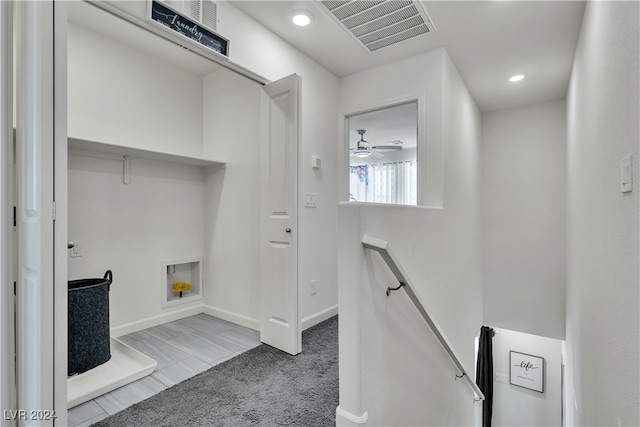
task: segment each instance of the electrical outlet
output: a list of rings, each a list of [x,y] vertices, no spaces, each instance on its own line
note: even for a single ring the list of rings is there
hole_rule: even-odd
[[[314,296],[315,295],[317,294],[317,280],[311,280],[310,285],[310,295]]]
[[[82,255],[82,246],[81,242],[77,241],[74,241],[74,246],[69,250],[71,251],[70,254],[71,257],[81,257]]]

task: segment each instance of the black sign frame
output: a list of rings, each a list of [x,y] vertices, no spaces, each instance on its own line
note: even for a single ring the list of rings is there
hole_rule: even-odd
[[[526,388],[540,393],[544,393],[545,381],[545,361],[543,357],[532,355],[511,350],[509,355],[510,375],[510,384],[520,387]]]
[[[165,4],[154,0],[149,1],[148,20],[190,40],[228,58],[229,40],[217,34],[201,24],[197,23]]]

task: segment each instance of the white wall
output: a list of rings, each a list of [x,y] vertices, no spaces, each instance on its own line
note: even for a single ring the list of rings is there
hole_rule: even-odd
[[[68,279],[101,277],[108,268],[114,273],[114,284],[111,288],[110,299],[112,334],[119,335],[201,311],[201,301],[161,309],[161,262],[192,257],[201,258],[204,254],[204,173],[200,168],[133,157],[131,161],[131,184],[123,185],[123,161],[71,155],[69,161],[68,188],[68,237],[82,243],[83,257],[68,259]],[[70,23],[68,37],[68,117],[70,137],[120,145],[194,156],[202,156],[202,78],[198,75],[78,25]]]
[[[68,130],[70,137],[193,156],[202,156],[202,77],[178,66],[75,24],[69,22],[68,51]]]
[[[338,169],[336,153],[338,145],[336,141],[337,130],[336,113],[338,106],[338,79],[328,71],[227,2],[219,2],[221,21],[218,29],[221,34],[231,40],[230,60],[273,81],[294,73],[300,75],[302,80],[301,95],[301,121],[299,209],[299,256],[298,260],[299,294],[299,315],[305,328],[337,312],[337,195],[337,181]],[[317,208],[305,208],[302,195],[308,192],[317,194]],[[322,158],[322,170],[311,169],[311,159],[314,155]],[[310,284],[311,280],[317,280],[317,294],[310,296]],[[229,123],[244,127],[244,122],[237,118]]]
[[[639,53],[640,49],[639,2],[589,2],[586,9],[567,98],[568,132],[568,205],[567,316],[567,425],[640,425],[638,404],[640,400],[639,367],[640,308],[639,263],[639,147]],[[633,154],[633,193],[620,193],[620,161],[629,153]]]
[[[410,207],[348,203],[340,205],[340,254],[339,258],[340,304],[340,396],[339,425],[368,412],[368,425],[468,425],[474,422],[473,394],[463,381],[455,381],[455,369],[433,338],[424,322],[401,291],[387,298],[384,291],[394,281],[380,260],[363,251],[360,241],[364,233],[387,240],[409,274],[432,315],[447,335],[469,373],[474,373],[474,338],[482,325],[482,291],[480,257],[480,173],[479,166],[480,114],[460,77],[443,48],[396,63],[375,68],[343,79],[341,86],[341,112],[351,112],[382,105],[390,100],[421,94],[425,115],[419,115],[425,138],[422,155],[434,164],[438,173],[431,177],[423,175],[420,182],[426,194],[444,208]],[[347,170],[346,150],[343,164]]]
[[[211,314],[254,328],[259,330],[260,308],[259,244],[260,234],[260,187],[259,183],[260,167],[260,85],[232,71],[221,70],[204,77],[204,151],[206,156],[225,159],[227,168],[211,170],[206,176],[207,190],[205,200],[205,240],[206,254],[205,273],[209,292],[204,296]]]
[[[337,131],[336,114],[338,99],[338,78],[228,2],[217,2],[220,19],[217,32],[230,40],[229,60],[269,80],[274,81],[294,73],[301,75],[301,124],[299,208],[299,254],[298,258],[299,296],[299,314],[304,328],[335,314],[337,310],[337,264],[336,260],[337,244],[337,192],[336,137]],[[254,319],[258,318],[255,284],[238,284],[242,287],[237,295],[253,295],[242,305],[232,304],[236,314]],[[146,9],[143,2],[109,2],[117,7],[145,19]],[[304,208],[302,195],[307,192],[316,193],[317,208]],[[238,129],[248,125],[240,114],[228,118],[227,124]],[[311,155],[323,158],[322,170],[311,170]],[[211,141],[206,137],[207,152],[217,152],[216,145],[226,141]],[[310,296],[310,280],[317,280],[317,294]],[[249,265],[250,276],[255,278],[259,274],[257,265]],[[228,227],[242,227],[246,225],[237,220]],[[230,260],[228,265],[235,265],[235,261]]]
[[[411,100],[418,100],[418,117],[419,127],[418,132],[419,194],[419,204],[435,207],[441,207],[443,202],[442,175],[442,124],[443,58],[447,55],[444,49],[437,49],[432,51],[342,78],[340,82],[339,133],[341,144],[338,150],[339,172],[342,180],[338,184],[339,197],[346,202],[348,194],[348,145],[346,140],[345,117],[364,112]]]
[[[566,168],[566,116],[564,99],[482,114],[482,222],[484,307],[485,323],[514,330],[560,339],[564,339],[565,334]]]
[[[69,155],[68,191],[69,239],[81,242],[82,257],[68,258],[68,279],[102,277],[107,269],[112,270],[114,281],[110,289],[110,323],[115,336],[147,327],[173,319],[183,310],[195,307],[199,303],[188,303],[165,309],[161,309],[162,277],[161,262],[203,256],[204,241],[202,232],[204,221],[203,195],[204,191],[203,172],[201,168],[138,158],[131,159],[131,182],[126,186],[122,180],[123,161],[73,155]],[[160,320],[154,319],[162,316],[170,316]]]
[[[378,255],[362,249],[361,238],[365,234],[388,241],[416,290],[426,303],[428,311],[444,331],[471,376],[474,372],[474,337],[482,323],[481,306],[481,290],[478,282],[479,272],[459,267],[476,261],[467,257],[465,251],[448,243],[458,239],[457,233],[447,226],[447,209],[351,203],[340,204],[340,341],[340,403],[337,425],[348,425],[347,420],[367,415],[366,425],[471,425],[474,421],[473,393],[465,382],[455,380],[456,368],[404,292],[399,290],[387,298],[385,291],[388,286],[397,286],[396,280]]]
[[[418,152],[419,171],[418,180],[419,192],[423,193],[423,199],[438,207],[443,206],[446,211],[444,227],[457,230],[448,236],[442,255],[448,255],[447,250],[464,252],[456,255],[467,260],[466,267],[449,272],[451,276],[443,279],[455,281],[460,274],[460,280],[465,281],[472,278],[474,293],[480,290],[480,202],[479,187],[480,177],[479,160],[480,116],[474,102],[445,50],[438,49],[346,77],[341,80],[340,111],[345,113],[364,110],[387,105],[395,100],[417,97],[419,104],[418,119],[419,123]],[[447,317],[449,322],[469,332],[469,324],[464,320]],[[341,156],[344,160],[343,176],[348,176],[346,144]],[[445,305],[441,309],[456,311],[454,307]],[[483,313],[481,304],[473,315]],[[477,332],[480,325],[472,325],[473,334]],[[472,272],[477,272],[479,277],[466,276]],[[372,92],[371,87],[378,88]]]
[[[556,426],[561,425],[562,410],[561,387],[562,341],[555,339],[544,337],[503,329],[494,328],[496,333],[493,339],[493,358],[494,376],[493,413],[492,422],[495,427],[503,426],[507,427],[522,426]],[[528,354],[544,358],[544,393],[509,384],[510,366],[510,351]],[[506,382],[496,381],[497,375],[501,375]]]
[[[247,148],[257,143],[259,120],[257,105],[258,85],[243,77],[224,70],[202,77],[156,59],[76,26],[73,30],[77,36],[70,46],[70,112],[70,136],[194,156],[216,156],[230,163],[227,170],[208,173],[206,177],[207,211],[205,285],[212,293],[205,293],[209,311],[256,328],[259,315],[259,274],[255,241],[258,235],[257,160]],[[300,196],[299,219],[299,277],[300,281],[299,312],[305,328],[337,312],[337,214],[335,146],[338,81],[336,77],[228,3],[220,2],[220,33],[232,40],[231,59],[259,74],[273,80],[294,73],[302,75],[300,171],[301,179],[300,193],[317,193],[318,208],[304,208]],[[112,3],[144,18],[145,3]],[[323,169],[311,170],[310,161],[312,154],[323,158]],[[317,294],[311,297],[309,289],[310,280],[317,280]],[[87,107],[86,98],[101,101]],[[105,69],[109,74],[110,80],[103,80]],[[216,224],[207,222],[211,216]],[[217,98],[205,99],[212,94]]]

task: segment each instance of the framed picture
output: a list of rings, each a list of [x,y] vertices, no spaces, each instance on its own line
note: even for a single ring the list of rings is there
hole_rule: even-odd
[[[527,354],[514,351],[510,351],[510,383],[517,386],[533,390],[544,394],[544,358]]]

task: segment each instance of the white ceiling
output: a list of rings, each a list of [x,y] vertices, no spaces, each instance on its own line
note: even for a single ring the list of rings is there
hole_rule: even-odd
[[[565,97],[584,8],[584,1],[428,1],[423,3],[437,31],[370,53],[358,43],[330,17],[316,1],[241,1],[232,2],[239,8],[338,76],[343,76],[439,47],[445,47],[466,83],[481,111],[485,112]],[[141,44],[136,47],[151,54],[165,53],[170,48],[173,54],[160,56],[174,58],[182,66],[201,74],[212,72],[220,66],[84,2],[73,2],[70,8],[70,22],[81,22],[96,31],[130,44],[133,40]],[[416,123],[415,106],[406,105],[397,108],[373,112],[350,118],[349,124],[350,144],[355,147],[360,138],[356,129],[366,129],[365,139],[373,145],[388,145],[388,141],[401,140],[404,148],[414,147],[416,143]],[[315,19],[309,27],[301,28],[290,24],[289,17],[292,11],[301,8],[311,11]],[[515,73],[524,73],[527,79],[515,84],[509,83],[506,78]]]
[[[361,46],[326,13],[324,7],[316,1],[243,1],[232,1],[238,8],[340,77],[352,74],[369,68],[444,46],[462,76],[481,111],[485,112],[565,97],[585,5],[582,1],[426,1],[422,2],[437,30],[371,53]],[[289,16],[294,9],[305,9],[312,12],[314,19],[310,26],[302,28],[290,23]],[[516,84],[507,82],[507,77],[517,73],[526,74],[526,79]]]

